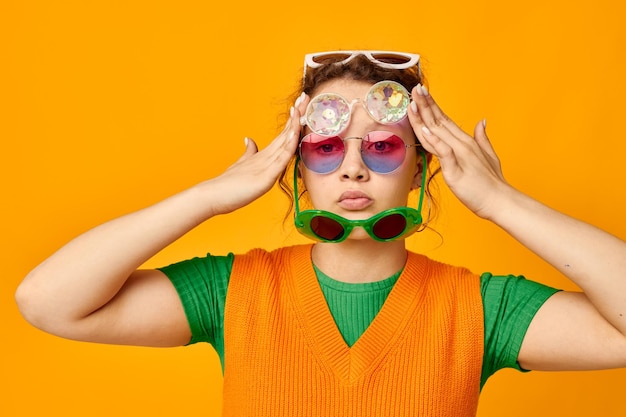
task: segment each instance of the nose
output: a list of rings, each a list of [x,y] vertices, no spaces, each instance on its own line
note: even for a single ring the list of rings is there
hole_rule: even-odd
[[[361,143],[362,139],[359,137],[347,137],[349,138],[344,138],[345,150],[344,158],[338,170],[338,172],[342,179],[349,180],[363,181],[369,179],[369,171],[362,158],[361,153]]]

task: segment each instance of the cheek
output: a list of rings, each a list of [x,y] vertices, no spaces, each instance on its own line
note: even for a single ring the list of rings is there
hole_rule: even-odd
[[[408,155],[403,165],[397,171],[392,174],[394,176],[388,178],[385,186],[381,187],[381,191],[387,193],[390,199],[400,204],[405,204],[408,199],[409,194],[413,188],[415,174],[419,171],[417,165],[415,156],[410,157]]]
[[[411,186],[410,182],[403,178],[398,178],[397,182],[392,185],[388,185],[385,189],[387,190],[388,199],[393,202],[393,206],[405,205],[408,199],[408,196],[411,190]]]
[[[319,205],[324,205],[324,196],[329,196],[332,194],[327,191],[334,187],[328,180],[329,176],[321,176],[306,170],[307,169],[301,169],[301,177],[305,187],[302,191],[306,190],[306,200],[310,201],[316,209]]]
[[[408,148],[403,162],[399,168],[395,173],[396,181],[400,184],[408,184],[408,185],[412,184],[414,177],[420,172],[420,168],[418,162],[418,155],[417,155],[414,147],[412,148]]]

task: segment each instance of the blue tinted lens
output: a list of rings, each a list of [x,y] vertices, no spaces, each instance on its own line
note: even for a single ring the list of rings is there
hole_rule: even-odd
[[[326,137],[313,133],[304,137],[300,144],[300,157],[307,168],[317,173],[328,173],[333,171],[339,167],[344,157],[345,146],[342,139],[336,136],[330,137]]]
[[[363,139],[361,149],[363,160],[370,170],[380,173],[388,173],[393,171],[399,167],[404,161],[406,153],[406,145],[403,140],[391,132],[378,131],[368,133]]]

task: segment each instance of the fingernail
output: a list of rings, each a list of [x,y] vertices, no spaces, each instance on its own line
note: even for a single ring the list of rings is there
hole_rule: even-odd
[[[249,142],[249,138],[248,137],[244,137],[244,143],[247,148]]]
[[[415,89],[417,94],[419,95],[423,95],[422,85],[421,84],[417,84]]]
[[[486,129],[486,119],[483,119],[482,122],[483,124],[483,128]]]
[[[425,126],[422,126],[421,130],[426,134],[428,135],[432,135],[431,131]]]
[[[294,113],[294,109],[293,105],[290,109],[290,116],[292,117]]]
[[[295,103],[295,107],[298,107],[300,105],[304,98],[304,92],[302,92],[300,96],[296,99]]]
[[[416,103],[412,101],[410,105],[410,109],[415,113],[419,112],[418,111],[418,109]]]
[[[426,87],[422,85],[421,84],[421,89],[424,96],[428,96],[429,94],[429,93]]]

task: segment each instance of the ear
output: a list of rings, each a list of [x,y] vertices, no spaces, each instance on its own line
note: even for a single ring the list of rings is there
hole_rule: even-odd
[[[427,175],[426,168],[428,168],[424,166],[424,159],[421,153],[425,151],[420,151],[417,160],[414,174],[411,185],[411,190],[419,189],[422,184],[423,175]],[[431,157],[431,153],[426,153],[426,164],[430,163]]]

